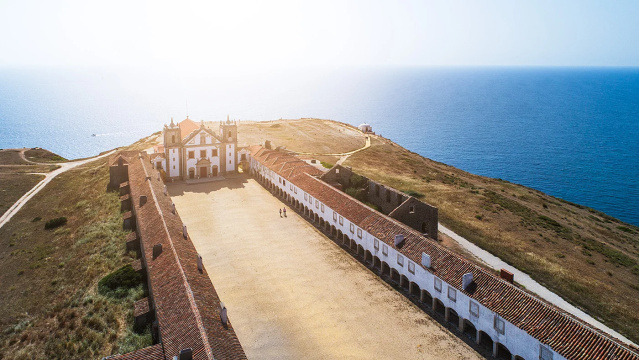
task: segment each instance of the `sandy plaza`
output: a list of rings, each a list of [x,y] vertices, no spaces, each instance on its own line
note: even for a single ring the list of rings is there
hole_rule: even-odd
[[[384,282],[287,206],[287,217],[281,216],[278,210],[286,206],[254,180],[242,176],[232,179],[191,185],[183,183],[169,185],[170,194],[206,267],[220,297],[227,307],[234,327],[248,357],[256,359],[366,359],[370,358],[435,359],[466,359],[481,358],[478,354]]]

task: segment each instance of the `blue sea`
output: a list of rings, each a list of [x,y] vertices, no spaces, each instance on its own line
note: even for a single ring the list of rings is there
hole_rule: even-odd
[[[269,120],[283,118],[314,117],[332,119],[353,124],[370,123],[375,131],[405,147],[424,156],[476,174],[499,178],[531,187],[561,198],[597,209],[635,225],[639,223],[639,68],[385,68],[381,69],[293,70],[213,76],[183,73],[122,70],[0,69],[0,148],[41,146],[70,159],[91,156],[108,149],[131,143],[162,128],[173,116],[177,122],[189,114],[193,120],[221,120],[227,117],[243,120]]]

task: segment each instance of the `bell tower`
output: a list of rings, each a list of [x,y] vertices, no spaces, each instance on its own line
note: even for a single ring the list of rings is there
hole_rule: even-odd
[[[180,135],[180,131],[179,127],[174,124],[173,118],[171,118],[171,122],[169,126],[165,125],[164,130],[164,148],[179,146],[181,142]]]
[[[220,128],[219,130],[220,134],[220,138],[222,142],[229,143],[237,143],[237,124],[235,121],[231,121],[227,114],[227,120],[220,122]]]
[[[235,121],[231,121],[228,116],[226,122],[222,121],[220,123],[219,134],[224,152],[221,158],[224,164],[222,167],[223,171],[227,173],[232,173],[237,171],[237,124]]]

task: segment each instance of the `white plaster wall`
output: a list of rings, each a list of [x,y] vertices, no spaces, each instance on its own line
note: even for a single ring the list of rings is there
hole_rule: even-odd
[[[169,174],[170,177],[179,177],[180,175],[180,160],[179,153],[177,148],[168,149],[167,155],[169,160],[168,162],[170,165],[170,169],[167,170]]]
[[[206,150],[206,157],[211,163],[211,167],[216,164],[218,167],[218,171],[221,171],[220,164],[220,159],[219,155],[220,149],[218,149],[218,156],[211,156],[212,150],[218,148],[213,145],[206,145],[202,146],[186,147],[184,148],[186,159],[186,171],[185,176],[188,176],[188,171],[190,167],[196,168],[196,176],[197,172],[196,164],[200,157],[200,150]],[[188,151],[194,151],[195,159],[188,159]],[[211,170],[209,167],[209,174]]]
[[[226,147],[226,171],[235,171],[236,169],[235,145],[233,144],[227,144]]]

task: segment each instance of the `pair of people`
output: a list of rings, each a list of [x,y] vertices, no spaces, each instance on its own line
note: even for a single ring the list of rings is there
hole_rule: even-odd
[[[286,212],[286,208],[284,207],[283,209],[279,209],[280,215],[281,218],[282,216],[282,212],[285,218],[286,216],[287,218]]]

